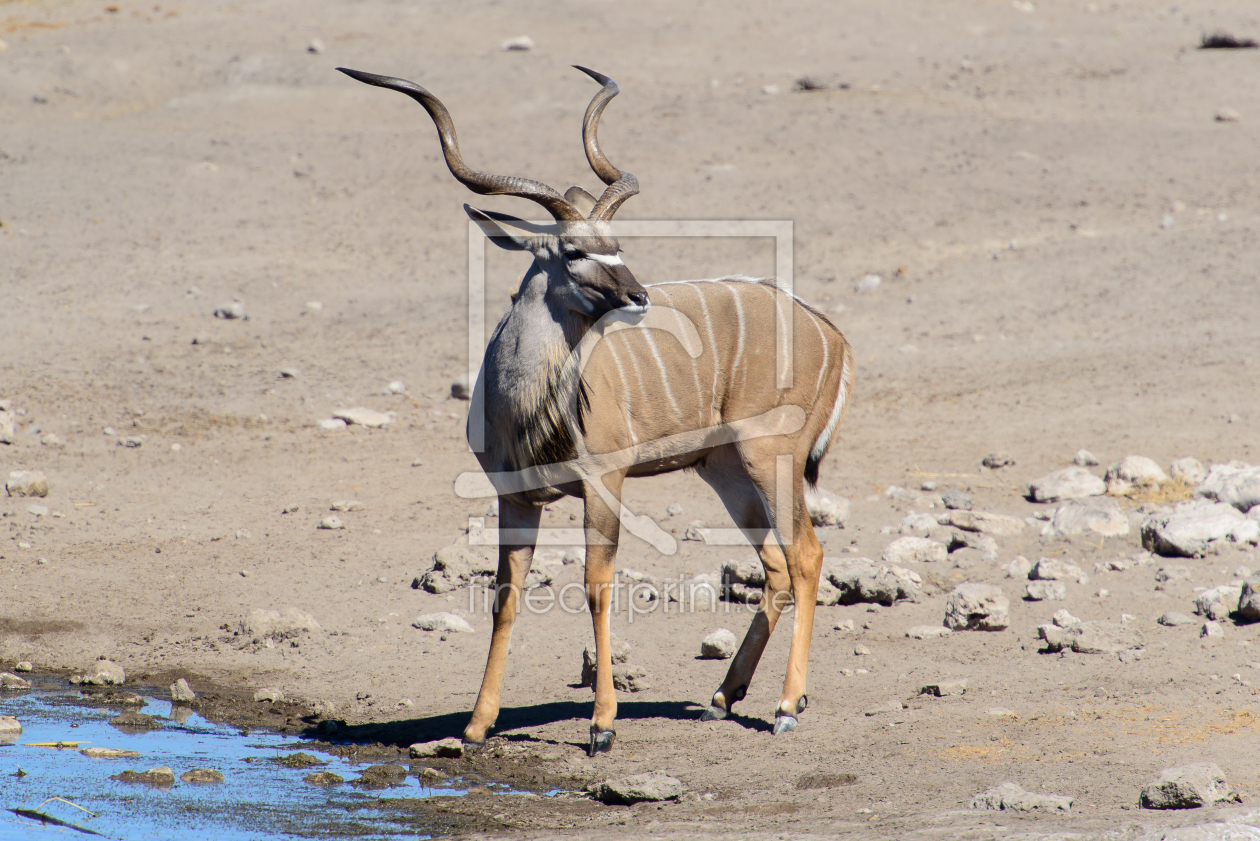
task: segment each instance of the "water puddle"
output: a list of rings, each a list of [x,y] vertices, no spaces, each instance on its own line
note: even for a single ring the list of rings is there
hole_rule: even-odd
[[[459,779],[423,780],[412,774],[385,790],[363,790],[349,785],[369,766],[314,752],[322,764],[301,768],[287,767],[274,761],[299,751],[313,752],[308,742],[293,737],[256,730],[244,735],[236,726],[216,724],[167,702],[145,697],[144,707],[85,707],[79,692],[63,681],[35,679],[31,691],[0,696],[0,714],[17,716],[24,731],[0,750],[0,839],[91,838],[84,831],[111,838],[143,839],[212,838],[227,841],[250,841],[280,838],[321,838],[392,839],[430,837],[391,820],[391,810],[377,808],[390,798],[420,798],[464,795],[468,789]],[[175,782],[168,787],[109,779],[126,770],[141,772],[164,765],[174,771]],[[161,728],[146,732],[124,731],[108,723],[126,709],[155,717]],[[180,775],[199,767],[222,772],[224,781],[216,783],[181,782]],[[138,758],[92,758],[79,751],[91,748],[109,748],[139,752]],[[314,772],[333,772],[347,782],[322,788],[303,781]]]

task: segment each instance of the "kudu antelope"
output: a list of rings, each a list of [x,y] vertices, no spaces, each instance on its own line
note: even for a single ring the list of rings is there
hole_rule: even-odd
[[[423,106],[436,125],[447,166],[457,179],[477,194],[515,196],[537,202],[553,216],[556,225],[541,226],[465,205],[465,211],[499,247],[529,252],[534,258],[485,352],[469,416],[485,415],[485,448],[476,454],[499,497],[499,561],[492,636],[486,669],[464,741],[471,749],[482,744],[496,720],[511,632],[532,560],[543,505],[567,494],[583,500],[586,538],[585,587],[598,654],[589,748],[592,755],[613,746],[616,708],[610,652],[610,603],[620,526],[636,520],[619,503],[624,478],[692,468],[716,491],[733,519],[757,550],[766,573],[765,591],[741,646],[702,719],[723,719],[744,696],[764,648],[785,606],[795,604],[789,661],[773,732],[793,730],[806,706],[807,665],[822,555],[804,502],[844,411],[851,384],[851,350],[829,319],[769,281],[740,277],[660,283],[644,288],[624,264],[609,224],[619,207],[639,190],[636,177],[613,166],[600,148],[597,132],[600,115],[619,89],[610,78],[579,67],[603,86],[584,112],[583,143],[589,164],[607,187],[598,199],[575,185],[563,195],[533,179],[477,173],[462,161],[452,120],[444,105],[425,89],[406,80],[341,69],[359,81],[405,93]],[[783,375],[790,360],[795,370],[788,384]]]

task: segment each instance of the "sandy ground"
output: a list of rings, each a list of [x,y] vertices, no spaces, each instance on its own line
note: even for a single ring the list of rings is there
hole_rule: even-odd
[[[476,694],[490,622],[466,592],[434,597],[409,585],[487,504],[454,495],[454,477],[477,466],[461,436],[467,404],[449,398],[449,383],[468,367],[466,191],[442,167],[432,126],[414,102],[334,73],[339,65],[411,78],[438,93],[453,111],[468,162],[482,169],[595,188],[579,147],[580,118],[595,85],[567,65],[588,64],[615,77],[623,90],[603,121],[603,147],[644,186],[618,218],[791,220],[796,291],[832,313],[858,353],[857,390],[822,483],[853,500],[849,527],[825,532],[827,552],[878,556],[911,504],[882,495],[888,485],[969,489],[981,509],[1030,517],[1025,484],[1089,447],[1106,465],[1125,455],[1260,461],[1260,51],[1196,51],[1201,32],[1260,35],[1260,15],[1244,4],[931,2],[631,3],[33,2],[3,1],[0,18],[0,397],[19,413],[16,442],[0,448],[0,472],[38,468],[51,480],[47,517],[29,514],[30,499],[0,499],[0,658],[69,673],[109,655],[139,684],[185,673],[196,688],[242,693],[277,685],[291,698],[330,701],[359,737],[396,742],[458,734]],[[518,622],[494,756],[581,781],[663,768],[716,800],[612,809],[574,798],[527,806],[469,800],[454,829],[612,836],[626,823],[671,837],[800,833],[870,837],[1138,836],[1152,828],[1247,812],[1248,806],[1178,815],[1138,812],[1137,791],[1167,765],[1216,761],[1245,798],[1260,796],[1257,628],[1227,625],[1225,640],[1201,644],[1197,627],[1161,628],[1153,620],[1260,558],[1240,549],[1188,563],[1193,577],[1156,591],[1153,565],[1095,574],[1093,563],[1136,553],[1138,538],[1042,540],[1033,527],[1000,542],[996,565],[965,549],[923,573],[935,592],[914,606],[820,608],[814,638],[809,709],[797,734],[770,737],[789,635],[776,636],[737,719],[702,725],[696,719],[726,664],[696,659],[701,638],[717,626],[743,633],[747,613],[619,615],[613,621],[653,688],[621,699],[616,751],[591,761],[582,752],[591,693],[576,685],[589,617],[556,610]],[[775,270],[769,239],[624,241],[627,262],[643,282]],[[1148,639],[1142,660],[1041,653],[1032,628],[1062,606],[1084,619],[1134,618]],[[940,623],[946,588],[965,580],[1000,583],[1014,602],[1008,631],[912,642],[907,626]],[[694,477],[678,475],[629,483],[626,502],[679,535],[692,520],[728,526],[717,499]],[[1094,576],[1061,603],[1025,603],[1003,569],[1015,555],[1070,557]],[[972,795],[1004,780],[1077,799],[1070,815],[1033,818],[964,811]],[[661,577],[710,572],[742,550],[682,542],[671,557],[627,537],[619,563]],[[313,614],[323,629],[293,645],[255,646],[231,633],[249,610],[291,607]],[[488,256],[487,319],[495,323],[525,262],[496,250]],[[315,423],[350,405],[397,413],[388,429],[320,433]],[[476,629],[442,641],[409,626],[416,613],[462,612]],[[921,700],[918,687],[946,677],[970,681],[964,697]],[[856,773],[852,786],[798,790],[803,774]],[[360,500],[340,531],[315,529],[334,501]],[[911,705],[895,722],[862,712],[893,697]],[[480,200],[478,206],[529,215],[535,208],[516,199]],[[544,524],[568,527],[579,508],[556,503]],[[249,320],[215,319],[213,309],[237,298]],[[501,41],[526,34],[537,43],[531,52],[500,52]],[[980,458],[1003,449],[1017,464],[982,472]],[[857,294],[855,281],[872,272],[884,278],[876,293]],[[805,74],[829,89],[791,92]]]

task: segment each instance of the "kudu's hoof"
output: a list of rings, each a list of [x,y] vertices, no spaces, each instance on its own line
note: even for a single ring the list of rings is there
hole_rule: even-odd
[[[798,722],[796,717],[777,712],[773,729],[773,735],[778,735],[785,732],[790,732],[795,730]]]
[[[723,720],[727,717],[728,711],[720,706],[714,705],[710,705],[703,712],[700,718],[702,722]]]
[[[609,752],[613,746],[617,733],[613,730],[602,730],[592,729],[590,735],[590,743],[588,749],[588,755],[592,757],[599,753]]]
[[[472,741],[466,738],[462,740],[462,748],[464,756],[468,756],[478,752],[485,748],[486,743],[484,740],[480,741]]]

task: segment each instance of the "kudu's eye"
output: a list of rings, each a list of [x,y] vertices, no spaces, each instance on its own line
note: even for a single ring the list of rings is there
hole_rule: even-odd
[[[571,250],[563,252],[563,257],[566,262],[573,262],[584,259],[586,255],[580,251],[574,250]]]

